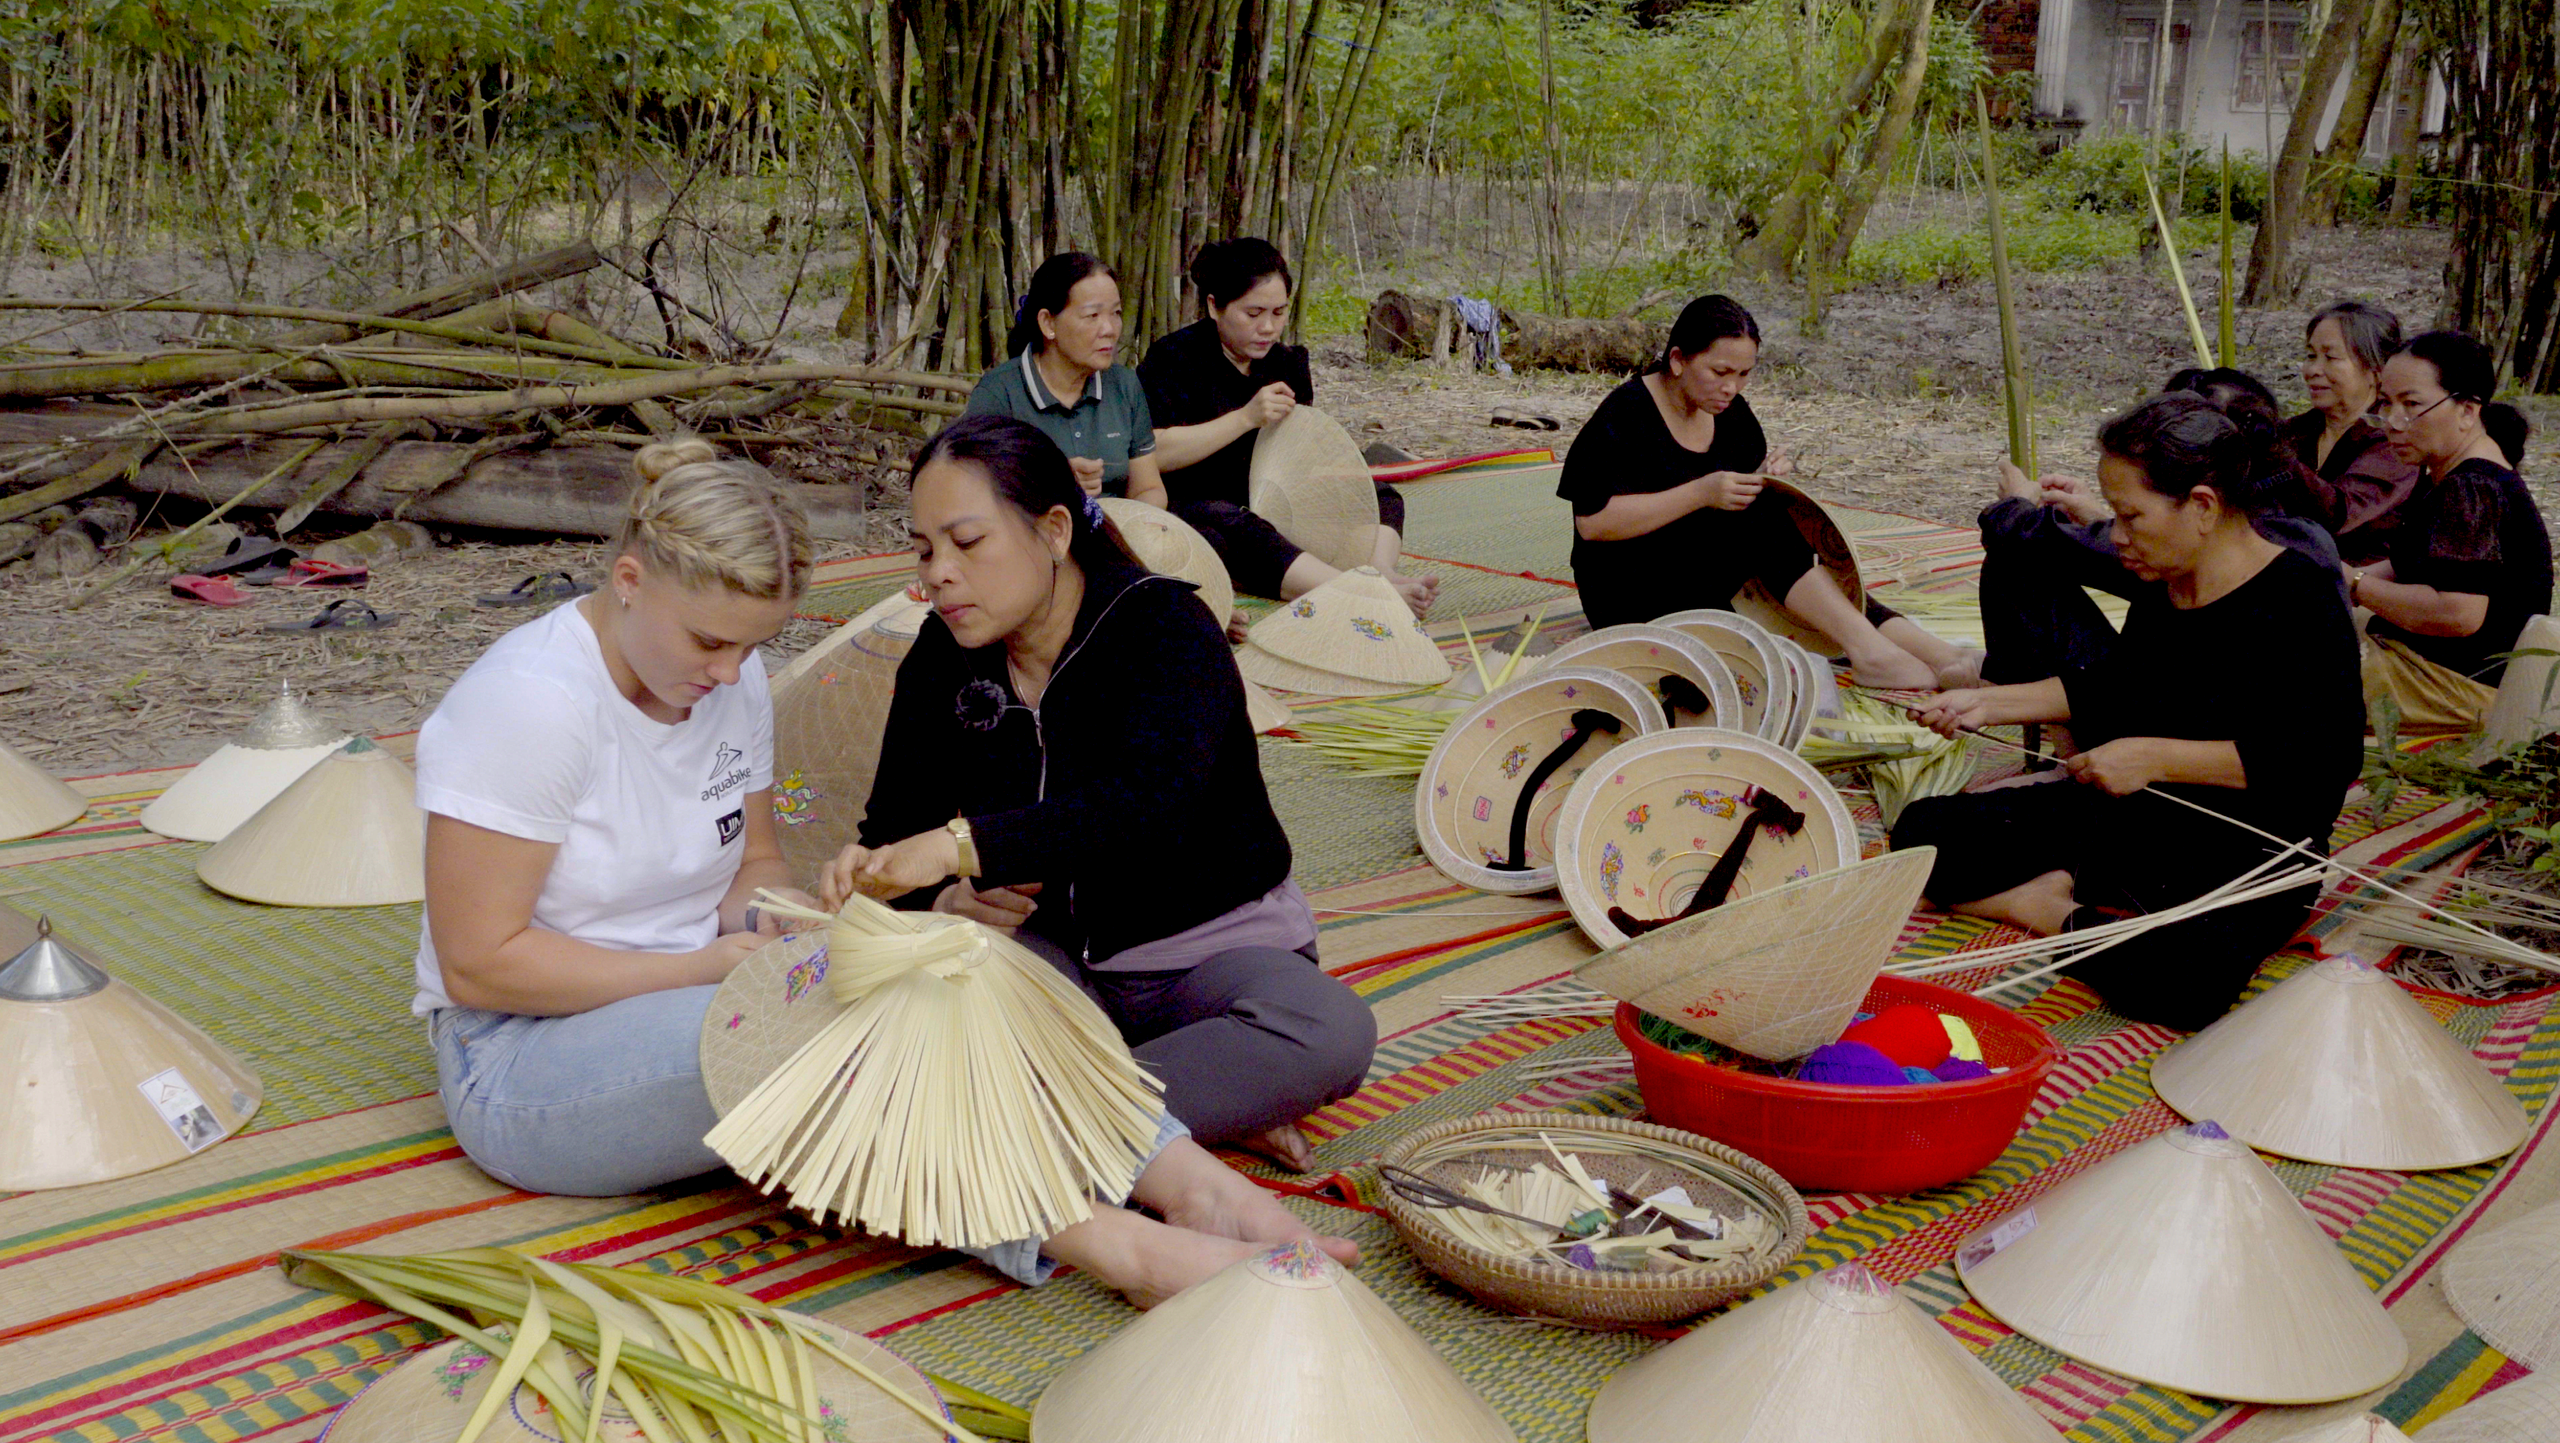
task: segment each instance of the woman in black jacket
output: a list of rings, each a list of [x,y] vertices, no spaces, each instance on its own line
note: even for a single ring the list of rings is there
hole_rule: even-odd
[[[1316,965],[1314,914],[1290,875],[1291,852],[1264,787],[1239,675],[1221,628],[1186,583],[1145,571],[1077,486],[1063,453],[1038,430],[1003,417],[967,417],[926,443],[913,469],[913,532],[920,582],[935,607],[898,675],[876,784],[859,835],[821,879],[831,899],[856,889],[1008,928],[1078,981],[1115,1021],[1145,1067],[1165,1084],[1168,1109],[1203,1142],[1234,1142],[1302,1170],[1312,1159],[1296,1120],[1361,1085],[1376,1038],[1367,1004]]]

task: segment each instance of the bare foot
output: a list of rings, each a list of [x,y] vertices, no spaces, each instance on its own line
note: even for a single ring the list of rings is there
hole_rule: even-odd
[[[1929,666],[1899,647],[1889,643],[1882,643],[1878,648],[1861,653],[1855,650],[1851,654],[1851,679],[1856,685],[1877,689],[1925,690],[1937,686],[1937,678]]]
[[[1041,1250],[1054,1260],[1087,1272],[1143,1310],[1153,1307],[1261,1250],[1256,1244],[1169,1225],[1120,1207],[1097,1206],[1093,1216],[1045,1239]]]
[[[1223,1163],[1187,1137],[1170,1144],[1140,1177],[1132,1199],[1157,1210],[1171,1225],[1220,1237],[1267,1245],[1300,1240],[1312,1241],[1346,1265],[1358,1260],[1358,1246],[1347,1239],[1319,1235],[1281,1205],[1273,1195]]]
[[[1239,610],[1231,612],[1226,628],[1227,637],[1230,642],[1240,644],[1246,640],[1249,632],[1249,624],[1244,614]]]
[[[1436,599],[1438,584],[1436,578],[1406,576],[1400,573],[1391,573],[1387,578],[1418,619],[1426,614]]]
[[[1943,690],[1978,688],[1985,685],[1982,669],[1987,653],[1981,649],[1965,648],[1959,650],[1954,657],[1933,667],[1938,689]]]
[[[1293,1173],[1307,1173],[1315,1166],[1313,1146],[1293,1122],[1283,1124],[1232,1140],[1233,1146],[1265,1158],[1284,1170]]]
[[[2050,871],[2008,890],[1973,902],[1953,905],[1948,910],[2010,923],[2039,936],[2051,936],[2061,934],[2075,909],[2072,875],[2066,871]]]

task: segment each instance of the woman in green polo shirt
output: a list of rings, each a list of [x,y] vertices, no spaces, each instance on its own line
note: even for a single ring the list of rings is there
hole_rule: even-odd
[[[1130,368],[1114,364],[1122,328],[1122,303],[1115,276],[1102,261],[1086,253],[1069,252],[1051,256],[1036,270],[1016,312],[1007,343],[1012,355],[983,376],[968,399],[965,414],[1009,416],[1041,429],[1066,453],[1087,495],[1125,496],[1164,508],[1168,500],[1154,452],[1156,443],[1143,388]]]

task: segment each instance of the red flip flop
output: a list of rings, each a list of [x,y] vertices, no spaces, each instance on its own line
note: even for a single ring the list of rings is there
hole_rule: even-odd
[[[171,578],[170,587],[171,593],[181,599],[216,606],[235,606],[249,601],[251,597],[227,579],[194,574],[182,574]]]
[[[290,563],[289,573],[271,584],[278,589],[357,589],[365,587],[369,579],[369,569],[364,565],[305,558],[299,558]]]

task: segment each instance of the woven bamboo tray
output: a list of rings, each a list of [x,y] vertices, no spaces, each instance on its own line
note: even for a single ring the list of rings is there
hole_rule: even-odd
[[[1385,1206],[1402,1239],[1426,1267],[1496,1309],[1590,1327],[1629,1328],[1685,1319],[1737,1297],[1780,1271],[1799,1252],[1811,1228],[1802,1196],[1772,1169],[1738,1151],[1673,1128],[1576,1114],[1541,1112],[1485,1114],[1440,1124],[1401,1140],[1380,1159],[1455,1187],[1479,1162],[1522,1167],[1550,1159],[1539,1139],[1542,1133],[1562,1152],[1576,1155],[1596,1179],[1658,1191],[1676,1184],[1686,1189],[1693,1203],[1729,1214],[1746,1208],[1771,1220],[1780,1234],[1764,1252],[1726,1264],[1662,1272],[1585,1272],[1567,1266],[1509,1259],[1461,1241],[1438,1221],[1439,1211],[1385,1190]],[[1618,1150],[1639,1140],[1670,1155]]]

